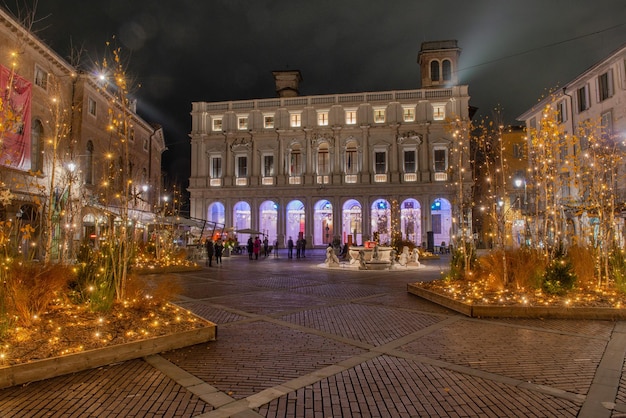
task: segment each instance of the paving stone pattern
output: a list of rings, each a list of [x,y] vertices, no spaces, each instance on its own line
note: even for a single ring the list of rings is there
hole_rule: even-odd
[[[224,258],[223,265],[178,275],[183,290],[177,302],[185,308],[218,324],[217,341],[21,386],[0,390],[0,418],[18,417],[320,417],[626,417],[626,323],[606,321],[511,319],[471,319],[407,293],[406,285],[415,281],[438,279],[445,270],[447,259],[425,261],[422,269],[410,271],[361,271],[321,268],[325,251],[310,251],[305,259],[287,259],[286,254],[250,261],[246,255]],[[158,281],[162,277],[154,274],[149,280]]]

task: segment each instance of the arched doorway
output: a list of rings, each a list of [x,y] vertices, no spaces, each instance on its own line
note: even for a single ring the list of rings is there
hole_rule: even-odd
[[[259,211],[260,227],[260,231],[264,233],[268,238],[272,242],[277,239],[277,230],[278,208],[278,204],[273,201],[264,201],[260,206]]]
[[[362,208],[360,203],[357,200],[351,199],[345,202],[342,209],[342,242],[345,243],[350,242],[352,246],[362,244]]]
[[[400,207],[401,227],[401,231],[403,239],[410,241],[418,245],[422,242],[421,221],[421,204],[415,199],[407,199],[401,203]]]
[[[332,204],[327,200],[320,200],[315,204],[313,242],[317,246],[328,246],[328,244],[332,244],[334,232],[333,221]]]
[[[379,199],[374,201],[371,207],[371,228],[374,241],[378,241],[382,245],[390,245],[391,241],[391,210],[390,203],[384,199]]]
[[[303,203],[299,200],[294,200],[289,202],[287,206],[286,221],[286,234],[287,238],[291,237],[294,241],[303,237],[305,230],[305,208]]]
[[[240,230],[249,229],[251,228],[251,208],[249,204],[244,201],[240,201],[234,205],[233,210],[233,224],[235,232]],[[237,234],[238,241],[241,243],[246,242],[251,235],[252,234]]]
[[[452,231],[452,221],[451,204],[447,199],[441,198],[436,198],[431,205],[431,221],[433,237],[433,245],[437,248],[441,246],[447,247],[450,243]]]

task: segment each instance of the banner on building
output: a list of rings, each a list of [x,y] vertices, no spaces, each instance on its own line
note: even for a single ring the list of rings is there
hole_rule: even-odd
[[[31,110],[32,84],[9,69],[0,64],[0,86],[1,90],[0,103],[0,165],[7,166],[23,170],[31,170]]]

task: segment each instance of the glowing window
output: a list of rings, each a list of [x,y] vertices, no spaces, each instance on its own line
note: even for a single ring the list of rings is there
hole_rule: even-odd
[[[318,111],[317,114],[317,120],[318,126],[328,126],[329,122],[328,117],[328,111]]]
[[[290,116],[290,126],[293,127],[301,127],[301,113],[291,113]]]
[[[222,131],[222,117],[214,117],[212,120],[212,130],[215,131]]]
[[[445,118],[445,105],[443,104],[433,104],[433,119],[436,120],[444,120]]]
[[[415,109],[412,105],[412,107],[404,107],[403,110],[403,120],[406,122],[411,122],[415,121]]]
[[[246,116],[238,116],[238,129],[240,130],[244,130],[248,129],[248,117]]]
[[[353,125],[357,123],[356,112],[356,110],[346,110],[345,112],[346,120],[346,124],[351,125]]]
[[[377,123],[384,123],[385,121],[385,109],[383,108],[378,108],[374,109],[374,122]]]

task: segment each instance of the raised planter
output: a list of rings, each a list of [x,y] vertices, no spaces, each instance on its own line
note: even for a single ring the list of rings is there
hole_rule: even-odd
[[[554,307],[532,306],[504,306],[469,304],[452,299],[443,294],[428,290],[416,284],[407,284],[407,292],[470,317],[479,318],[479,317],[490,318],[542,318],[565,319],[585,319],[608,320],[622,320],[626,319],[626,309],[597,307]]]
[[[114,363],[143,357],[196,344],[216,340],[217,329],[215,324],[205,320],[208,326],[179,333],[98,349],[47,359],[6,367],[0,367],[0,389],[25,383],[47,379],[70,373],[74,373]]]

